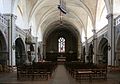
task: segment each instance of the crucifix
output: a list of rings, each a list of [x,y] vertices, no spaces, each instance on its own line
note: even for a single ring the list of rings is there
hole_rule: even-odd
[[[62,12],[64,14],[68,13],[66,11],[66,4],[64,0],[60,0],[60,5],[58,5],[58,9],[60,10],[60,24],[62,24]]]

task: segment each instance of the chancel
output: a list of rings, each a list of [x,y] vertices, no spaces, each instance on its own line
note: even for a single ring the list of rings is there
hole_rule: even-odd
[[[91,84],[120,84],[120,0],[50,0],[0,0],[0,84],[13,84],[17,83],[32,84]]]

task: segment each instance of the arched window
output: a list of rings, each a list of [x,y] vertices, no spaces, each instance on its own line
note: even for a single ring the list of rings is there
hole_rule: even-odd
[[[65,39],[62,37],[61,36],[58,40],[58,52],[61,53],[65,52]]]

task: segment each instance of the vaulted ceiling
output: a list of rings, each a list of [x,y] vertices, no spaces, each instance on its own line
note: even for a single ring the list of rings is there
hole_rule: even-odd
[[[88,16],[91,20],[93,25],[94,25],[96,17],[97,3],[99,1],[95,0],[90,0],[92,1],[86,0],[63,0],[66,2],[66,6],[67,14],[63,14],[62,13],[63,17],[62,19],[69,22],[74,24],[75,25],[79,28],[86,28],[88,19]],[[28,3],[28,4],[32,5],[30,6],[31,8],[32,9],[28,11],[30,11],[29,15],[30,19],[33,17],[35,17],[36,22],[37,26],[38,29],[40,25],[41,27],[49,24],[54,22],[58,20],[60,20],[60,10],[58,8],[59,3],[60,5],[60,1],[58,0],[51,0],[53,1],[45,0],[29,0]]]
[[[67,13],[65,14],[62,13],[62,19],[63,23],[71,24],[81,33],[82,31],[86,32],[89,24],[93,27],[91,28],[95,28],[96,22],[96,18],[99,16],[100,19],[102,13],[105,8],[108,10],[108,8],[110,7],[106,8],[105,2],[109,3],[107,5],[109,6],[111,1],[112,0],[64,0],[66,8]],[[59,3],[60,5],[60,0],[55,0],[49,1],[51,0],[19,0],[18,6],[22,16],[27,16],[28,25],[29,24],[31,23],[35,25],[34,28],[36,28],[36,31],[42,30],[40,31],[44,32],[48,27],[49,25],[49,28],[51,24],[55,24],[59,25],[57,21],[61,20],[60,19],[60,10],[58,8]],[[90,24],[88,23],[92,23]]]

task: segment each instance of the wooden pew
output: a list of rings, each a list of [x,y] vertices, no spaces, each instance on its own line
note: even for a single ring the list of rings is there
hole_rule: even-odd
[[[34,63],[31,65],[22,65],[17,67],[17,79],[20,80],[48,80],[48,78],[52,76],[52,73],[55,69],[57,65],[56,64],[58,63],[50,62],[36,62],[38,63]]]
[[[91,64],[76,62],[68,62],[64,64],[66,65],[65,66],[68,71],[71,75],[72,77],[78,80],[85,79],[93,80],[94,79],[105,79],[106,81],[107,77],[107,66],[103,64],[95,65],[97,64]]]

